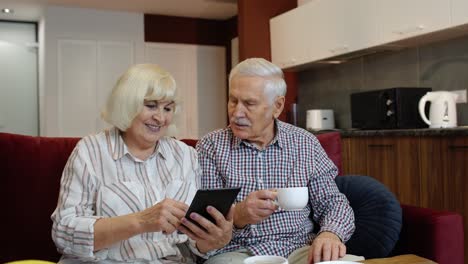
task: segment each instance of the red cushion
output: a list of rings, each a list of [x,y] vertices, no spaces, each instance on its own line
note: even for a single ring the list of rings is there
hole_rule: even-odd
[[[59,191],[59,184],[62,171],[69,155],[79,139],[75,138],[55,138],[35,137],[3,133],[0,133],[0,153],[2,182],[0,186],[0,199],[3,203],[3,211],[7,214],[3,218],[4,228],[0,237],[0,246],[2,252],[0,256],[0,263],[21,259],[38,259],[56,261],[60,258],[51,237],[51,223],[50,216],[55,208]]]
[[[327,154],[337,167],[338,169],[338,175],[342,175],[342,162],[341,157],[342,153],[341,142],[341,136],[339,132],[332,132],[328,133],[320,134],[316,135],[316,136],[319,141]]]
[[[463,220],[461,215],[457,213],[445,211],[440,211],[412,206],[406,205],[402,205],[403,217],[403,224],[399,241],[395,249],[395,254],[416,254],[435,261],[442,264],[464,264],[464,243]]]

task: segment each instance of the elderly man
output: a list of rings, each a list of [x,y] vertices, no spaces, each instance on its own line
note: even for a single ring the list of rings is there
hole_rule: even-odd
[[[253,255],[280,255],[288,258],[290,263],[310,263],[337,259],[347,254],[344,242],[348,240],[354,231],[354,215],[347,199],[338,189],[333,179],[337,176],[337,168],[327,156],[317,139],[310,133],[302,129],[283,122],[277,119],[284,107],[286,88],[283,73],[279,67],[261,58],[252,58],[242,62],[232,69],[229,78],[229,90],[228,113],[231,124],[226,128],[212,132],[200,140],[197,146],[200,164],[203,170],[202,188],[242,187],[235,206],[233,238],[229,244],[221,249],[210,253],[214,255],[205,263],[241,263],[246,258]],[[303,210],[287,211],[279,209],[275,202],[277,188],[307,186],[309,190],[309,203]],[[318,232],[314,233],[314,222],[319,224]]]

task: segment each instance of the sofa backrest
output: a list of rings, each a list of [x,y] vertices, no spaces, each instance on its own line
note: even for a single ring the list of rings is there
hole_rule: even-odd
[[[21,259],[38,259],[58,261],[59,255],[51,238],[51,228],[52,224],[50,217],[57,204],[61,174],[69,155],[79,139],[75,138],[59,138],[37,137],[0,133],[0,156],[1,170],[0,200],[6,207],[1,210],[6,214],[2,217],[5,224],[0,237],[0,247],[2,252],[0,256],[0,263]]]
[[[69,157],[79,138],[68,138],[36,137],[5,133],[0,133],[0,170],[1,176],[0,199],[5,207],[1,209],[4,213],[3,220],[5,224],[3,231],[0,236],[0,263],[23,259],[39,259],[53,261],[58,261],[60,256],[51,238],[51,231],[52,223],[50,217],[56,206],[59,192],[60,180],[63,169]],[[317,137],[329,156],[341,171],[341,144],[339,132],[319,134]],[[182,140],[189,145],[195,146],[197,140]]]

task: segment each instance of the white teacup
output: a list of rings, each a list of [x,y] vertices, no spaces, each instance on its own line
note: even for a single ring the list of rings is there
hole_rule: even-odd
[[[250,257],[244,260],[243,264],[288,264],[288,260],[286,258],[279,256],[268,255],[265,255],[261,256],[256,256]]]
[[[281,209],[286,210],[300,210],[307,206],[308,200],[308,187],[291,187],[289,188],[281,188],[277,189],[277,202]]]

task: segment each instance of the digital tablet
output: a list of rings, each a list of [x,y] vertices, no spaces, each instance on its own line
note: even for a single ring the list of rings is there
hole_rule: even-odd
[[[206,208],[211,205],[215,208],[225,216],[227,215],[238,194],[241,189],[239,186],[235,188],[209,189],[198,190],[186,214],[185,218],[190,220],[196,224],[198,224],[190,218],[190,213],[194,212],[202,216],[215,224],[214,218],[207,212]]]

